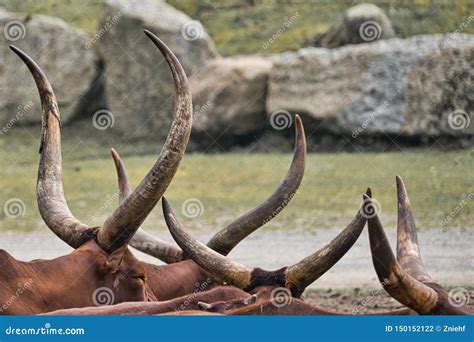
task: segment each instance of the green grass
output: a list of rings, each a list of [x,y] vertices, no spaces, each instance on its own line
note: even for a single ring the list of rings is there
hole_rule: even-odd
[[[255,0],[251,1],[231,0],[199,0],[195,1],[183,0],[171,0],[167,2],[194,18],[200,20],[215,42],[219,51],[224,55],[263,53],[274,53],[299,48],[309,39],[327,30],[345,10],[353,5],[364,1],[346,1],[312,0],[308,1],[274,0]],[[376,0],[370,1],[382,8],[392,21],[398,36],[405,37],[420,34],[443,33],[455,31],[474,11],[474,2],[470,0],[458,0],[454,1],[440,0]],[[88,32],[93,33],[97,32],[103,0],[52,0],[34,1],[0,0],[0,4],[9,10],[31,14],[45,14],[59,17],[71,24],[84,29]],[[291,20],[286,30],[275,39],[267,48],[263,48],[264,44],[297,12],[296,20]],[[474,33],[474,26],[472,23],[463,29],[463,33]]]
[[[27,15],[42,14],[61,18],[71,25],[81,28],[90,33],[95,33],[98,27],[103,4],[104,0],[89,0],[85,1],[79,0],[43,0],[39,1],[35,0],[0,0],[0,5],[10,11],[23,13]]]
[[[343,227],[357,211],[365,188],[370,185],[382,208],[382,219],[387,227],[394,227],[396,216],[395,185],[394,176],[399,173],[406,181],[419,226],[423,228],[442,227],[441,221],[473,190],[472,185],[474,165],[474,151],[445,152],[413,151],[403,153],[347,153],[331,154],[311,153],[308,158],[304,182],[289,207],[270,223],[269,227],[285,229],[313,227]],[[251,209],[273,192],[285,175],[291,159],[291,154],[247,154],[242,152],[215,155],[187,154],[167,194],[177,214],[190,228],[197,229],[215,230],[247,210]],[[156,143],[141,141],[124,142],[117,137],[92,129],[67,127],[63,133],[64,182],[65,192],[71,209],[79,219],[99,225],[115,206],[117,189],[115,171],[109,152],[109,147],[115,146],[124,158],[132,184],[136,185],[155,161],[152,152],[157,150]],[[1,231],[46,229],[38,213],[35,197],[35,188],[38,157],[39,127],[13,128],[0,137],[0,156],[3,166],[0,173],[2,191],[0,197],[0,227]],[[459,213],[455,215],[447,227],[473,228],[474,210],[471,202],[463,205]],[[186,219],[181,212],[181,205],[187,198],[197,198],[203,205],[203,215],[196,219]],[[20,198],[27,208],[24,215],[17,218],[8,218],[2,209],[9,198]],[[160,207],[157,207],[144,226],[149,229],[165,229]]]

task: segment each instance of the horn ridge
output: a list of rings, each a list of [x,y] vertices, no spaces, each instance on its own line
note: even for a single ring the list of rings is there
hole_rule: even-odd
[[[15,52],[27,66],[35,81],[40,97],[42,109],[42,126],[40,151],[40,159],[38,171],[37,186],[37,201],[39,210],[42,217],[47,226],[60,238],[74,248],[78,247],[90,237],[95,234],[96,228],[92,228],[84,224],[74,217],[69,208],[65,199],[62,182],[62,169],[60,120],[60,116],[56,98],[52,87],[45,74],[33,59],[21,50],[14,46],[10,46],[11,50]]]
[[[175,103],[173,119],[170,130],[155,164],[138,186],[106,220],[97,235],[97,241],[104,250],[110,252],[129,242],[145,219],[162,196],[175,174],[183,156],[189,139],[192,123],[192,101],[189,83],[183,68],[174,54],[159,38],[149,31],[144,31],[165,57],[172,74],[175,88]]]
[[[386,291],[399,302],[420,313],[429,313],[437,306],[438,298],[438,293],[428,286],[417,280],[407,273],[395,258],[378,216],[368,218],[368,227],[370,244],[373,264],[380,282]]]
[[[404,270],[419,281],[432,281],[422,260],[418,242],[417,231],[414,215],[404,182],[400,176],[396,176],[398,209],[397,234],[397,258]]]

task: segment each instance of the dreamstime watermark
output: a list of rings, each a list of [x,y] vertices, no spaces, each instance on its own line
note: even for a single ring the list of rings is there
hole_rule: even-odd
[[[281,308],[291,304],[292,299],[292,295],[290,290],[284,287],[278,287],[274,289],[273,289],[271,293],[270,298],[272,305],[278,308]]]
[[[53,328],[50,323],[45,323],[43,327],[35,328],[18,328],[10,326],[5,329],[5,334],[8,335],[85,335],[85,329],[81,328]]]
[[[466,111],[459,109],[451,112],[448,116],[448,123],[449,127],[453,130],[462,130],[468,128],[470,125],[470,116]]]
[[[94,127],[99,130],[105,130],[114,126],[115,120],[114,116],[110,111],[105,109],[101,109],[101,110],[96,111],[93,116],[92,121]]]
[[[352,138],[356,139],[372,122],[374,122],[377,117],[382,114],[383,110],[384,110],[388,107],[389,103],[387,100],[386,100],[372,112],[366,120],[358,127],[352,130]]]
[[[193,116],[194,120],[195,120],[201,116],[207,111],[208,111],[212,104],[210,100],[209,100],[203,105],[196,105],[196,106],[193,112]]]
[[[474,193],[470,192],[467,196],[456,205],[451,211],[441,222],[441,223],[443,227],[448,225],[448,224],[454,217],[458,215],[467,204],[474,199]]]
[[[375,199],[374,198],[368,199],[366,198],[361,202],[359,211],[362,216],[366,218],[372,218],[379,214],[381,211],[381,206],[379,202]]]
[[[457,287],[450,290],[448,296],[448,300],[450,304],[456,307],[460,307],[465,306],[469,303],[470,299],[470,295],[469,291],[465,288],[461,287]]]
[[[33,106],[33,102],[29,101],[26,105],[19,105],[15,114],[1,129],[0,131],[0,135],[3,135],[7,133],[9,129],[13,127],[32,107]]]
[[[281,34],[285,33],[296,20],[300,15],[299,12],[295,12],[291,17],[287,17],[283,18],[285,19],[283,23],[268,40],[263,43],[262,48],[265,50],[269,48],[278,38]]]
[[[190,198],[185,200],[182,204],[181,209],[183,215],[188,218],[195,218],[200,217],[203,213],[204,212],[204,208],[203,204],[199,199],[195,198]]]
[[[21,199],[17,198],[9,198],[5,203],[3,208],[4,212],[5,215],[9,218],[14,219],[23,216],[26,212],[26,208],[25,204]]]
[[[446,38],[442,40],[440,44],[439,45],[440,49],[444,49],[447,48],[450,43],[458,36],[465,31],[465,29],[469,26],[472,21],[474,21],[474,15],[470,15],[467,19],[463,20],[454,32],[448,34]]]
[[[291,115],[288,111],[280,109],[273,112],[270,117],[270,123],[272,127],[273,128],[277,130],[283,130],[290,127],[292,124],[293,120]]]
[[[119,192],[115,192],[115,193],[107,195],[107,198],[103,205],[96,210],[85,222],[87,225],[92,226],[95,221],[101,217],[106,210],[115,205],[120,195],[120,193]]]
[[[189,306],[195,302],[199,293],[206,291],[212,285],[213,281],[212,279],[208,278],[206,280],[201,283],[197,282],[196,284],[195,282],[195,288],[192,294],[187,297],[182,304],[181,304],[174,310],[177,311],[181,311],[186,310]]]
[[[105,23],[101,29],[94,35],[92,39],[88,41],[85,45],[85,47],[88,51],[113,25],[122,17],[123,14],[121,12],[117,12],[113,17],[108,16],[105,20]]]
[[[363,308],[368,306],[372,304],[376,298],[377,295],[383,291],[382,287],[388,284],[385,282],[381,282],[382,288],[378,288],[371,291],[369,293],[355,308],[354,307],[351,313],[353,315],[358,315]]]
[[[115,298],[113,290],[107,287],[99,287],[94,291],[92,296],[92,300],[95,306],[101,306],[110,305],[114,304]]]
[[[202,25],[199,21],[195,20],[191,20],[193,21],[189,21],[183,25],[181,29],[181,33],[184,39],[188,41],[192,41],[196,40],[201,39],[204,37],[204,29]]]
[[[2,306],[0,306],[0,313],[2,313],[7,310],[10,306],[14,304],[14,302],[18,300],[23,293],[34,283],[33,279],[29,278],[26,282],[17,284],[17,288],[14,294],[10,296],[5,303],[4,302]]]
[[[14,42],[24,38],[26,35],[26,29],[24,25],[21,21],[17,20],[12,20],[7,23],[4,27],[4,35],[6,39],[12,42]]]
[[[359,28],[359,35],[363,41],[367,42],[371,42],[376,40],[380,38],[382,33],[382,29],[379,24],[375,21],[370,20],[361,24]]]
[[[266,218],[265,219],[264,218],[263,225],[269,222],[275,217],[285,208],[295,195],[295,192],[294,192],[289,195],[285,194],[284,195],[284,199],[282,203]]]

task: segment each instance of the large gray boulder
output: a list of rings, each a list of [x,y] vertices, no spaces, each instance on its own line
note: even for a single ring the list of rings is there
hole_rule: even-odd
[[[37,123],[41,122],[41,108],[37,90],[32,77],[27,68],[19,58],[8,47],[12,44],[23,50],[36,60],[50,80],[57,96],[63,123],[67,123],[75,114],[86,109],[88,105],[91,86],[96,79],[98,72],[96,65],[97,57],[93,50],[86,47],[91,38],[84,32],[68,25],[63,20],[42,15],[24,16],[19,14],[8,12],[0,7],[0,123],[3,132],[17,123],[24,124]]]
[[[228,58],[218,58],[211,61],[192,77],[191,86],[193,95],[194,113],[195,122],[193,128],[193,133],[198,135],[203,134],[215,135],[220,134],[234,136],[250,134],[263,128],[269,124],[265,114],[265,105],[268,75],[272,66],[271,59],[255,56],[243,56]]]
[[[436,35],[413,37],[405,40],[399,39],[382,40],[375,43],[349,46],[336,49],[306,48],[295,52],[283,53],[276,58],[269,79],[269,88],[267,100],[267,114],[281,110],[302,113],[317,127],[339,134],[352,135],[353,139],[361,135],[433,136],[450,135],[473,135],[474,124],[470,124],[474,107],[473,89],[474,71],[474,35],[455,34],[446,36]]]
[[[115,127],[126,134],[136,136],[151,135],[165,137],[169,129],[173,104],[174,87],[169,68],[160,52],[144,34],[142,29],[148,29],[157,35],[177,55],[189,78],[210,59],[218,56],[214,44],[200,23],[160,0],[142,0],[138,1],[120,0],[107,0],[104,5],[104,10],[100,25],[103,29],[97,39],[105,63],[106,95],[108,106],[114,118]]]
[[[357,44],[371,42],[381,39],[394,38],[395,34],[393,27],[389,19],[379,7],[373,4],[366,3],[362,3],[349,8],[328,31],[315,38],[312,44],[319,47],[333,48],[349,44]]]

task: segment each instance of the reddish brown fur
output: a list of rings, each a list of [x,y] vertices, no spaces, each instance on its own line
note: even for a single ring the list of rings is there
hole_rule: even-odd
[[[2,276],[0,280],[0,304],[1,314],[36,314],[66,308],[94,306],[93,294],[95,290],[101,287],[106,287],[112,290],[114,295],[114,303],[119,303],[125,301],[136,301],[157,300],[146,283],[146,269],[142,264],[126,247],[122,248],[111,254],[106,253],[92,240],[87,242],[69,254],[50,260],[37,260],[29,262],[24,262],[16,260],[5,251],[0,250],[0,263],[2,267]]]
[[[213,302],[221,300],[226,301],[230,301],[238,299],[243,299],[249,297],[248,293],[234,287],[228,286],[220,286],[208,291],[202,292],[198,292],[170,300],[161,302],[132,302],[119,304],[111,306],[95,307],[63,310],[47,313],[49,315],[154,315],[168,313],[184,312],[192,310],[199,310],[198,302],[202,301],[207,302]],[[206,315],[206,312],[201,313]]]
[[[149,286],[158,300],[167,300],[186,295],[193,292],[198,288],[202,291],[209,290],[219,285],[208,273],[201,268],[193,260],[184,261],[172,264],[159,266],[143,262],[148,275],[147,281]]]

